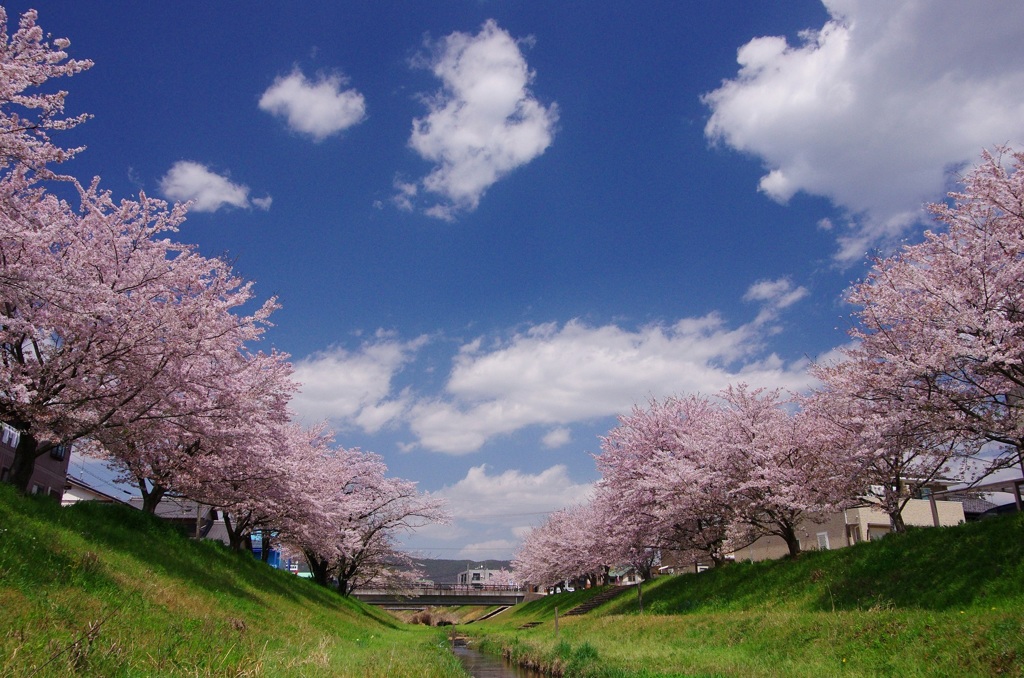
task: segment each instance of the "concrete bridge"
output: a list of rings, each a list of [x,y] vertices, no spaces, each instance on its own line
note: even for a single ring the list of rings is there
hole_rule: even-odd
[[[525,593],[522,589],[498,586],[442,585],[409,588],[400,592],[368,589],[357,590],[351,594],[365,603],[393,609],[419,609],[430,606],[445,606],[478,605],[488,606],[501,605],[515,605],[523,601]]]

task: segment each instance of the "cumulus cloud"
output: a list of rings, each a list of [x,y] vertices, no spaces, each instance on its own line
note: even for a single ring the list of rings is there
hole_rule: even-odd
[[[371,434],[387,426],[407,425],[412,438],[398,445],[403,452],[419,449],[457,455],[475,452],[493,438],[536,427],[539,445],[552,449],[570,444],[574,427],[625,412],[649,398],[688,393],[713,394],[735,382],[800,391],[814,383],[806,371],[807,359],[788,362],[765,350],[765,337],[780,331],[779,316],[806,296],[808,291],[787,278],[754,282],[743,297],[759,307],[756,317],[746,324],[731,327],[718,312],[630,329],[617,324],[593,325],[577,320],[528,326],[508,335],[479,337],[457,344],[443,388],[435,394],[394,388],[395,376],[424,353],[427,337],[405,341],[382,331],[354,352],[337,347],[296,362],[296,379],[303,385],[294,405],[307,421],[330,420],[338,428],[358,427]]]
[[[224,176],[217,174],[204,165],[193,161],[180,161],[175,163],[160,181],[160,188],[164,196],[173,201],[192,201],[192,210],[198,212],[214,212],[227,205],[242,208],[256,207],[265,210],[269,209],[273,198],[269,197],[249,199],[249,186],[234,183]]]
[[[775,355],[763,356],[764,310],[756,321],[732,330],[718,314],[683,319],[671,325],[657,324],[631,330],[614,325],[592,326],[576,320],[561,325],[552,323],[531,327],[488,351],[478,341],[466,346],[459,352],[442,397],[417,401],[408,412],[410,427],[424,448],[457,455],[476,451],[493,437],[535,425],[558,428],[573,423],[621,413],[650,397],[689,392],[713,393],[738,380],[756,385],[801,389],[809,383],[804,363],[786,364]],[[792,289],[763,300],[771,304],[794,294]],[[546,439],[557,442],[562,432]]]
[[[270,195],[260,198],[252,198],[251,203],[256,207],[265,211],[270,209],[272,202],[272,198]]]
[[[469,468],[465,477],[452,485],[446,486],[435,494],[447,500],[452,513],[463,517],[465,521],[486,524],[498,524],[511,527],[536,523],[548,513],[571,504],[581,503],[588,497],[593,485],[589,483],[579,483],[572,480],[565,465],[557,464],[534,475],[513,469],[491,474],[486,463]]]
[[[764,280],[756,282],[749,288],[743,297],[744,301],[758,302],[762,303],[762,309],[754,324],[763,324],[774,320],[778,315],[779,311],[788,307],[807,296],[809,292],[804,286],[795,286],[789,278],[780,278],[775,280]]]
[[[707,137],[761,158],[767,168],[758,188],[774,200],[785,202],[799,191],[827,197],[851,216],[839,237],[838,261],[860,260],[867,248],[892,241],[923,217],[921,204],[942,198],[951,172],[977,159],[982,149],[998,143],[1024,144],[1024,4],[989,0],[965,3],[918,0],[824,0],[831,18],[821,29],[805,31],[795,46],[782,37],[757,37],[738,50],[739,73],[703,98],[712,113],[705,130]]]
[[[565,465],[555,465],[534,475],[513,469],[493,474],[485,464],[469,468],[465,477],[433,494],[447,500],[449,509],[456,518],[455,526],[429,526],[418,531],[410,546],[414,549],[417,542],[439,546],[471,536],[475,543],[467,545],[457,557],[479,560],[487,558],[509,558],[523,536],[532,527],[542,522],[549,513],[568,505],[586,502],[593,484],[575,482],[569,475]]]
[[[349,82],[340,75],[322,75],[312,82],[296,67],[289,75],[278,77],[260,98],[259,108],[274,115],[285,118],[289,128],[318,142],[362,122],[367,114],[364,96],[355,89],[342,89]]]
[[[455,31],[435,46],[435,54],[427,65],[443,84],[442,91],[424,99],[429,111],[425,117],[414,120],[409,144],[422,158],[436,164],[433,170],[419,182],[396,182],[395,203],[405,209],[413,209],[415,198],[424,192],[440,197],[440,201],[426,208],[427,215],[451,221],[458,213],[475,209],[486,190],[505,175],[541,155],[552,143],[558,110],[554,104],[545,107],[529,91],[533,76],[520,49],[520,43],[490,19],[475,36]]]
[[[551,430],[542,437],[542,442],[546,448],[556,448],[566,446],[572,439],[571,430],[566,427],[559,427]]]
[[[414,357],[416,353],[427,341],[424,336],[404,343],[385,333],[379,332],[374,339],[353,352],[337,347],[317,353],[296,362],[294,377],[300,384],[300,389],[291,406],[308,422],[327,420],[339,427],[357,426],[369,433],[377,432],[403,414],[409,406],[409,393],[392,394],[392,380]]]

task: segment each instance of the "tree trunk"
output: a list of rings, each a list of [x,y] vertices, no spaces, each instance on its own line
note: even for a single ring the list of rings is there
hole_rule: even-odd
[[[902,533],[906,532],[906,525],[901,512],[901,508],[890,514],[890,519],[892,530],[897,533]]]
[[[267,530],[261,530],[261,561],[268,564],[269,560],[271,547],[271,536]]]
[[[229,548],[233,551],[237,552],[241,551],[245,535],[241,534],[241,529],[235,529],[233,525],[229,514],[225,511],[224,515],[225,529],[227,533],[229,541]]]
[[[154,485],[151,489],[147,489],[145,479],[139,479],[139,486],[143,501],[142,508],[143,512],[154,515],[158,505],[168,490],[160,485]]]
[[[329,563],[325,560],[317,558],[306,552],[306,560],[314,581],[321,586],[327,587],[330,585],[329,576]]]
[[[638,579],[636,586],[637,595],[639,611],[642,615],[643,611],[643,604],[641,583]]]
[[[781,535],[785,541],[789,550],[789,557],[794,558],[800,554],[800,545],[799,540],[796,535],[794,527],[790,525],[782,526]]]
[[[26,432],[21,432],[7,482],[19,488],[22,492],[27,493],[31,490],[30,484],[34,469],[36,459],[40,454],[38,441],[30,434]]]

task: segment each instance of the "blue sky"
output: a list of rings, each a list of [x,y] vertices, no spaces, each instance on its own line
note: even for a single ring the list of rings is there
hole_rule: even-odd
[[[921,205],[940,198],[983,147],[1024,140],[1024,5],[993,0],[966,3],[889,0],[658,2],[446,2],[166,3],[52,0],[39,7],[41,26],[56,37],[71,38],[71,56],[95,60],[93,69],[67,82],[69,112],[96,116],[61,140],[90,147],[67,168],[83,179],[96,174],[116,196],[146,194],[197,202],[179,237],[209,255],[227,255],[263,298],[277,294],[282,304],[266,342],[292,355],[304,389],[293,405],[306,420],[330,419],[340,444],[381,453],[393,472],[450,498],[457,522],[410,538],[407,546],[438,558],[508,557],[524,530],[553,509],[582,498],[597,475],[591,457],[618,414],[650,398],[697,391],[712,394],[732,381],[800,390],[809,384],[805,366],[843,344],[850,310],[841,302],[844,288],[863,274],[865,255],[917,237],[927,224]],[[11,18],[31,5],[7,3]]]

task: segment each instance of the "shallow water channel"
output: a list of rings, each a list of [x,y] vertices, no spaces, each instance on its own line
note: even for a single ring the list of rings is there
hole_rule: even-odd
[[[541,674],[511,664],[501,658],[481,653],[468,647],[463,643],[456,643],[453,649],[454,654],[461,662],[466,671],[475,678],[538,678]]]

